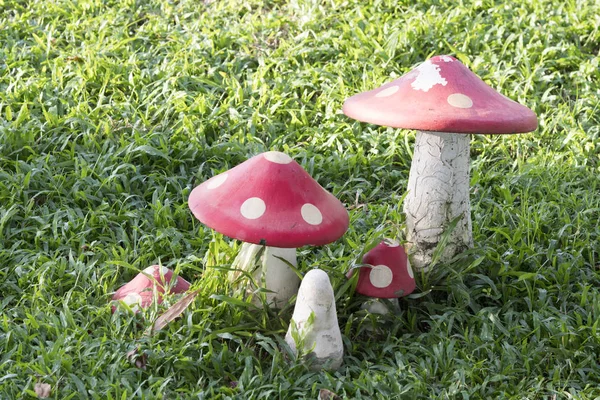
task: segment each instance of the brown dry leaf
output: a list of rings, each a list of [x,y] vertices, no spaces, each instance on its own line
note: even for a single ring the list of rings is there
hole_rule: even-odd
[[[38,382],[34,385],[34,391],[36,394],[38,398],[46,398],[50,397],[51,391],[51,385],[46,383]]]
[[[152,326],[147,330],[146,334],[149,335],[164,328],[167,324],[175,319],[183,313],[192,302],[199,293],[198,289],[186,295],[173,305],[159,317],[156,320]]]
[[[146,366],[148,355],[144,352],[140,353],[139,348],[135,348],[127,353],[126,356],[130,363],[136,367],[140,369],[146,370]]]
[[[65,59],[68,61],[82,63],[84,61],[80,56],[74,55],[76,56],[69,56]]]
[[[341,400],[341,397],[327,389],[320,389],[319,394],[318,400]]]

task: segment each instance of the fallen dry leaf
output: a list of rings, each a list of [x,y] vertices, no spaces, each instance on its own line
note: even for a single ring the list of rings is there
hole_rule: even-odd
[[[126,356],[130,363],[134,365],[136,367],[145,370],[148,356],[145,352],[140,353],[139,348],[135,348],[127,353]]]
[[[334,393],[326,389],[320,389],[319,394],[318,400],[341,400],[341,397]]]
[[[185,296],[172,306],[159,317],[156,320],[146,333],[149,335],[164,328],[167,324],[175,319],[183,313],[192,302],[197,295],[198,295],[199,291],[193,291]]]
[[[74,55],[76,56],[69,56],[65,59],[68,61],[77,62],[82,62],[84,61],[80,56]]]
[[[38,382],[34,385],[34,391],[36,394],[38,398],[46,398],[50,397],[51,391],[51,385],[46,383]]]

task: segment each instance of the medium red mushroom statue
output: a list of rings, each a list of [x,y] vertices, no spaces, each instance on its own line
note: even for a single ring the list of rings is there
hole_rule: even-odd
[[[166,267],[156,265],[147,268],[136,276],[129,282],[117,290],[111,299],[114,301],[121,301],[128,305],[134,312],[138,312],[142,308],[146,308],[150,306],[156,296],[158,304],[162,303],[165,292],[177,294],[186,292],[191,284],[181,277],[177,277],[176,281],[172,284],[173,276],[173,272]],[[116,312],[116,307],[112,306],[112,312]]]
[[[363,256],[363,264],[359,269],[359,274],[357,284],[355,291],[365,296],[377,299],[394,299],[406,296],[414,291],[416,285],[413,272],[405,250],[398,242],[389,239],[385,239]],[[369,311],[383,314],[388,311],[382,303],[373,302],[365,306]],[[348,274],[349,279],[353,276],[357,268],[352,268]]]
[[[335,241],[345,233],[349,224],[348,213],[340,201],[322,187],[292,158],[281,152],[271,151],[260,154],[225,172],[213,177],[195,188],[189,196],[189,206],[195,217],[209,227],[225,235],[244,242],[239,255],[234,263],[234,267],[251,273],[255,281],[266,290],[267,303],[280,309],[298,290],[300,279],[288,263],[296,267],[296,248],[307,245],[323,245]],[[261,250],[263,251],[259,265],[254,262]]]
[[[469,195],[469,159],[470,133],[507,134],[529,132],[537,129],[537,117],[531,110],[495,91],[455,58],[450,56],[435,56],[401,77],[378,88],[352,96],[345,101],[343,108],[344,114],[360,121],[391,127],[417,130],[416,141],[404,206],[407,226],[407,237],[413,264],[418,269],[427,269],[432,261],[432,256],[445,230],[453,220],[458,220],[457,224],[449,234],[449,239],[440,259],[446,261],[473,245]]]

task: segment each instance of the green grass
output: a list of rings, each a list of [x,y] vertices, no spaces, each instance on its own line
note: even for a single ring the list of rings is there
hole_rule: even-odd
[[[517,4],[486,0],[457,2],[421,1],[195,1],[0,1],[0,399],[34,398],[35,382],[50,383],[54,399],[204,398],[228,399],[316,398],[321,387],[350,399],[439,398],[592,398],[600,396],[600,56],[600,4],[594,1],[531,0]],[[541,126],[535,133],[505,137],[475,136],[472,142],[472,198],[475,248],[455,262],[418,277],[418,296],[401,300],[400,314],[376,319],[359,310],[362,299],[348,291],[344,275],[370,241],[403,228],[401,201],[406,187],[414,133],[357,123],[340,114],[343,99],[395,78],[434,54],[454,54],[493,87],[535,110]],[[186,204],[191,189],[204,180],[268,149],[286,151],[348,206],[352,225],[343,239],[323,248],[303,248],[300,253],[302,272],[318,266],[329,273],[336,292],[339,319],[346,347],[345,363],[336,373],[314,373],[291,361],[283,343],[291,311],[253,310],[232,299],[220,267],[230,264],[239,246],[195,221]],[[144,336],[145,327],[176,298],[142,315],[110,314],[110,295],[142,269],[157,262],[174,269],[202,292],[183,317],[153,337]],[[147,354],[146,370],[131,365],[125,354],[136,347]]]

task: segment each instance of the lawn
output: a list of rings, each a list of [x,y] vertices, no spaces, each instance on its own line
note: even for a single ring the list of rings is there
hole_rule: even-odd
[[[451,2],[433,0],[151,1],[49,0],[44,2],[0,0],[0,399],[36,398],[34,384],[49,383],[53,399],[266,399],[317,398],[321,388],[349,399],[437,398],[586,399],[600,396],[600,5],[597,1],[532,0],[516,3],[486,0]],[[403,235],[402,199],[405,193],[415,133],[356,122],[341,114],[343,99],[395,79],[432,55],[453,54],[494,88],[534,110],[540,119],[537,132],[506,136],[473,135],[471,147],[471,198],[475,247],[448,264],[418,275],[415,295],[401,300],[399,313],[377,318],[359,309],[363,301],[346,282],[345,273],[380,236]],[[286,152],[347,206],[351,228],[338,242],[322,247],[304,247],[299,252],[300,270],[325,269],[333,282],[346,355],[338,372],[312,372],[290,358],[283,341],[294,305],[277,312],[243,303],[225,281],[226,270],[241,245],[199,224],[186,205],[192,187],[268,149]],[[110,312],[112,293],[147,266],[161,263],[187,279],[201,292],[182,317],[157,334],[144,335],[147,326],[177,298],[139,314]],[[145,369],[128,360],[127,353],[137,348]]]

